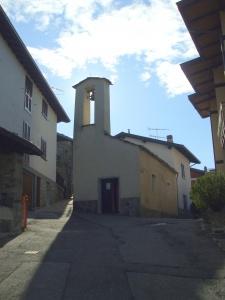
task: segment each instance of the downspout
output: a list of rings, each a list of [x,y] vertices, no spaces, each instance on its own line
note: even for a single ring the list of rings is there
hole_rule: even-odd
[[[176,215],[179,215],[179,207],[178,194],[178,172],[176,175],[176,180],[177,194],[177,210],[178,214]]]

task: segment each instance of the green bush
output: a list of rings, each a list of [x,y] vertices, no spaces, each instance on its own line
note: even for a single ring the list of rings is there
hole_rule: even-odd
[[[208,173],[201,177],[197,179],[191,190],[191,198],[197,208],[204,210],[208,208],[210,208],[215,211],[218,211],[222,209],[225,205],[225,173],[217,172],[215,173]]]

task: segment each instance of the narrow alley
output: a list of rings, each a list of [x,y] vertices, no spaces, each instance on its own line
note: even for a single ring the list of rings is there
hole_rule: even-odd
[[[0,300],[19,299],[26,299],[83,300],[116,300],[135,299],[139,300],[152,299],[225,299],[225,255],[200,228],[200,221],[196,220],[162,219],[152,219],[111,215],[72,214],[72,202],[64,201],[49,208],[39,209],[30,216],[28,229],[15,239],[7,240],[0,240]]]

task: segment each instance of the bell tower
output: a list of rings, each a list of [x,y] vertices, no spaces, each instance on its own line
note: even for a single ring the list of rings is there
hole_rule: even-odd
[[[89,77],[84,80],[73,86],[74,89],[76,89],[75,106],[74,134],[74,137],[79,135],[85,127],[90,126],[95,126],[96,135],[98,133],[102,134],[106,133],[110,134],[110,98],[109,87],[111,83],[108,79],[104,78],[94,77]]]

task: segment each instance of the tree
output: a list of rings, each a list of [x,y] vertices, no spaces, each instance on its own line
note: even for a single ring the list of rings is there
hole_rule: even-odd
[[[192,200],[198,209],[205,209],[210,208],[215,211],[220,211],[225,205],[225,173],[219,172],[215,172],[217,173],[208,173],[201,177],[197,179],[196,183],[193,186],[191,192],[191,196]]]

